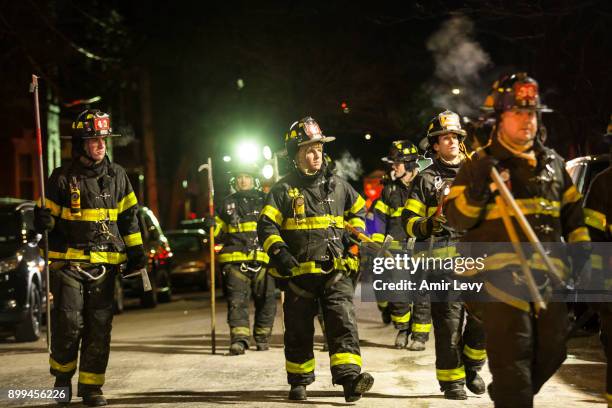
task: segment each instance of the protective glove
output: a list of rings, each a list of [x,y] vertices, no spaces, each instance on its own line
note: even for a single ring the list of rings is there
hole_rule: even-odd
[[[288,277],[292,275],[291,269],[296,266],[300,266],[298,262],[288,250],[285,246],[280,246],[272,250],[271,256],[276,266],[276,268],[280,275]]]
[[[478,159],[472,162],[470,168],[470,182],[467,193],[470,198],[475,201],[484,201],[488,199],[491,192],[490,189],[490,184],[491,180],[490,177],[491,169],[497,164],[498,160],[489,155]]]
[[[137,271],[146,267],[148,263],[148,259],[145,253],[143,245],[136,245],[138,246],[128,247],[126,251],[128,259],[126,268],[123,272],[123,275],[127,275],[135,271]]]
[[[34,208],[34,225],[38,233],[39,232],[49,231],[54,228],[55,222],[54,218],[51,214],[51,210],[48,208],[43,208],[36,206]]]
[[[204,223],[203,221],[204,226],[206,229],[215,228],[216,226],[216,222],[215,218],[209,215],[204,218]]]
[[[442,215],[435,215],[428,217],[425,221],[420,224],[420,230],[422,235],[426,237],[430,237],[431,235],[441,233],[443,230],[443,226],[447,223],[447,219]]]

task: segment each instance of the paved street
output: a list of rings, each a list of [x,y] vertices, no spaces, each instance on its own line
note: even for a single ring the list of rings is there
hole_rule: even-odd
[[[207,293],[180,293],[172,303],[147,310],[133,306],[115,318],[110,361],[104,390],[112,406],[131,407],[183,407],[210,406],[219,404],[255,407],[269,406],[273,407],[296,406],[286,400],[287,390],[282,344],[282,328],[279,314],[275,325],[272,349],[267,352],[248,351],[244,356],[227,356],[228,328],[225,322],[226,305],[222,299],[217,307],[217,355],[211,355],[211,341],[209,333],[210,311]],[[469,401],[447,401],[442,398],[435,379],[433,340],[424,353],[393,349],[394,332],[392,327],[381,324],[375,303],[358,303],[358,316],[364,367],[376,377],[374,387],[367,397],[355,404],[364,407],[478,407],[493,406],[488,397],[469,394]],[[605,367],[597,336],[572,340],[571,355],[562,368],[536,398],[536,407],[576,407],[605,406],[601,394],[604,388]],[[47,388],[53,385],[49,373],[44,342],[16,344],[6,340],[0,343],[0,387],[5,395],[9,388]],[[318,350],[317,355],[317,381],[308,388],[308,406],[345,406],[341,387],[332,387],[327,354]],[[15,405],[48,406],[50,402],[30,400]],[[322,337],[317,334],[316,347],[320,350]],[[490,376],[486,368],[482,376],[489,382]],[[81,405],[77,397],[72,406]],[[0,407],[8,402],[0,398]]]

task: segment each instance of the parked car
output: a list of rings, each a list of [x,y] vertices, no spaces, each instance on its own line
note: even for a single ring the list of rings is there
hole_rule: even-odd
[[[115,312],[120,314],[123,309],[123,297],[139,297],[142,306],[151,308],[156,306],[160,302],[170,302],[172,297],[172,288],[170,275],[173,253],[166,237],[163,232],[157,219],[151,210],[146,207],[140,207],[137,214],[140,226],[144,247],[149,259],[147,269],[152,287],[152,291],[144,292],[141,278],[135,277],[128,279],[121,279],[117,275],[117,280],[115,298]]]
[[[34,202],[30,201],[8,198],[0,198],[0,331],[5,334],[14,335],[17,341],[35,341],[40,337],[41,329],[46,313],[46,278],[44,272],[44,261],[38,248],[38,242],[41,236],[36,233],[34,227]]]
[[[601,154],[597,155],[580,157],[571,160],[566,163],[566,169],[577,187],[578,191],[584,195],[586,195],[591,182],[596,175],[610,166],[610,154]]]
[[[172,281],[175,286],[179,283],[188,283],[204,290],[210,289],[210,251],[208,235],[203,229],[184,229],[182,230],[167,231],[166,235],[173,250],[173,266],[171,272]],[[215,270],[216,287],[222,286],[222,276],[219,266]]]

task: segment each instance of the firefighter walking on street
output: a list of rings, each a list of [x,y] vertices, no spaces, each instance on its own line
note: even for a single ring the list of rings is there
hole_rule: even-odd
[[[47,184],[46,208],[37,207],[35,219],[38,230],[49,230],[49,252],[53,308],[51,312],[51,340],[50,373],[56,377],[55,387],[68,387],[68,401],[72,395],[71,380],[79,363],[78,394],[89,407],[107,405],[102,392],[110,349],[115,278],[121,264],[127,261],[127,273],[146,267],[147,263],[137,217],[137,200],[125,170],[120,166],[111,162],[106,154],[106,138],[114,136],[109,115],[98,110],[84,110],[72,124],[72,161],[54,170]]]
[[[606,302],[601,302],[595,306],[599,314],[601,323],[601,340],[607,360],[606,389],[606,397],[609,407],[612,407],[612,305],[610,295],[612,291],[612,258],[609,251],[609,246],[612,241],[612,187],[612,167],[609,167],[594,178],[585,199],[584,209],[585,221],[594,246],[593,255],[593,275],[598,277],[593,281],[604,285],[593,285],[597,288],[606,290]],[[604,139],[609,145],[612,154],[612,116]]]
[[[571,255],[573,280],[579,282],[580,274],[589,258],[590,242],[582,211],[582,198],[565,169],[565,162],[555,151],[544,146],[540,137],[542,131],[541,112],[547,110],[540,102],[537,82],[522,72],[496,80],[484,107],[494,111],[496,122],[483,154],[463,166],[456,178],[445,206],[449,224],[458,230],[466,231],[462,239],[466,246],[470,243],[479,243],[480,252],[488,253],[483,268],[474,270],[475,275],[484,280],[484,287],[491,300],[476,304],[479,316],[483,319],[487,342],[486,348],[493,380],[489,387],[489,393],[496,407],[532,407],[534,396],[566,359],[567,308],[564,302],[549,302],[546,309],[538,310],[530,296],[521,273],[521,257],[506,242],[510,242],[500,210],[490,186],[493,165],[499,170],[521,211],[531,225],[538,239],[550,248],[549,256],[559,276],[548,271],[539,257],[527,255],[526,267],[530,267],[537,287],[546,302],[552,290],[562,290],[570,274],[564,254],[560,253],[562,239],[574,247]],[[529,242],[523,231],[517,228],[518,242]]]
[[[407,234],[402,224],[402,213],[410,192],[411,183],[418,172],[418,161],[421,157],[416,146],[412,144],[407,140],[399,140],[392,143],[389,156],[381,159],[392,166],[391,180],[386,183],[380,197],[375,203],[373,212],[374,220],[371,235],[372,240],[382,244],[386,235],[394,237],[389,250],[405,253],[410,250],[410,238]],[[409,302],[378,301],[378,307],[384,315],[388,314],[398,332],[395,341],[395,348],[402,349],[408,346],[409,350],[418,351],[425,350],[425,344],[428,340],[431,326],[431,314],[429,300],[425,297],[420,297],[413,304]],[[412,342],[408,345],[410,333]],[[380,294],[377,290],[375,294]]]
[[[294,168],[292,172],[272,186],[258,224],[258,237],[275,265],[268,271],[281,281],[285,291],[284,313],[285,331],[284,338],[287,378],[291,387],[289,400],[306,400],[306,387],[314,381],[315,360],[313,351],[314,331],[314,318],[317,313],[320,300],[329,350],[333,383],[342,385],[346,402],[356,401],[373,386],[373,378],[368,372],[361,372],[362,363],[353,300],[355,286],[351,276],[359,268],[357,259],[349,255],[345,240],[344,223],[348,223],[362,231],[365,227],[365,201],[347,182],[332,173],[323,155],[323,146],[336,138],[324,136],[316,121],[309,116],[294,123],[284,138],[289,160],[293,160]]]
[[[224,246],[219,255],[218,260],[222,267],[228,299],[228,315],[227,320],[230,327],[230,355],[244,354],[249,347],[251,334],[249,319],[249,304],[252,295],[255,303],[255,315],[253,331],[257,351],[269,350],[269,343],[276,312],[276,304],[274,279],[266,273],[269,258],[260,244],[257,234],[257,220],[264,205],[265,195],[259,188],[259,173],[256,165],[241,164],[236,166],[232,173],[231,186],[236,192],[225,198],[218,207],[215,219],[215,236],[219,235]]]
[[[428,125],[427,134],[428,148],[433,155],[433,164],[423,171],[415,178],[409,198],[406,203],[403,217],[406,222],[406,230],[409,236],[414,237],[421,242],[431,242],[432,251],[427,257],[453,257],[456,249],[455,245],[459,235],[455,230],[448,225],[440,207],[460,167],[467,159],[467,153],[462,142],[467,132],[461,128],[459,115],[450,111],[444,111],[433,118]],[[482,394],[486,391],[484,382],[478,373],[484,364],[486,359],[484,332],[481,324],[466,309],[461,301],[450,301],[450,299],[431,300],[431,311],[434,328],[436,359],[436,376],[446,399],[468,399],[463,385],[476,394]]]

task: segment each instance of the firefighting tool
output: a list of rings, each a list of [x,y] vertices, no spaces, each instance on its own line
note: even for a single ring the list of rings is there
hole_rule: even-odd
[[[152,291],[152,287],[146,268],[141,269],[133,272],[127,275],[123,276],[123,278],[129,278],[133,277],[140,276],[142,280],[144,292]]]

